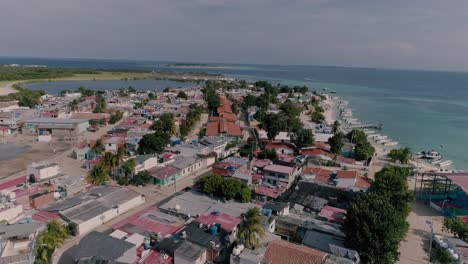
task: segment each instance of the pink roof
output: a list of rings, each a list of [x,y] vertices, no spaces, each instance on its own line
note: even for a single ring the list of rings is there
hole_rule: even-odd
[[[271,171],[285,174],[289,174],[293,172],[294,169],[291,167],[279,165],[273,164],[272,164],[264,167],[264,170],[267,171]]]
[[[459,187],[463,189],[463,191],[468,192],[468,174],[466,173],[449,173],[445,174],[440,174],[445,176],[449,179],[455,184],[459,186]]]
[[[279,160],[285,161],[286,162],[290,162],[295,160],[295,157],[290,155],[283,154],[279,154],[281,155],[278,155]]]
[[[3,190],[8,189],[15,186],[19,184],[25,183],[27,178],[27,176],[21,176],[16,178],[15,178],[11,180],[4,182],[0,184],[0,190]]]
[[[241,224],[241,219],[237,217],[232,216],[228,214],[223,213],[219,213],[219,215],[215,215],[214,213],[209,213],[211,214],[199,216],[195,221],[202,224],[207,225],[220,224],[222,229],[229,232],[233,231],[237,225]]]
[[[262,185],[255,187],[254,193],[265,196],[276,199],[277,198],[283,193],[285,189],[283,188],[274,188]]]
[[[57,214],[46,211],[39,211],[32,215],[32,219],[36,221],[47,223],[53,220],[56,220],[60,218]]]
[[[269,164],[270,162],[269,160],[263,159],[264,160],[260,159],[256,159],[255,161],[254,159],[253,166],[259,168],[263,168]]]
[[[132,224],[145,230],[155,233],[159,233],[163,236],[174,233],[179,230],[182,225],[178,226],[167,225],[156,222],[143,216],[147,212],[158,209],[154,206],[150,206],[112,225],[112,229],[118,229],[127,233],[132,234],[129,230],[126,230],[124,226],[128,224]]]
[[[319,216],[323,217],[324,218],[328,220],[326,221],[332,221],[340,223],[343,223],[346,215],[346,210],[345,210],[327,205],[323,207],[319,214]]]

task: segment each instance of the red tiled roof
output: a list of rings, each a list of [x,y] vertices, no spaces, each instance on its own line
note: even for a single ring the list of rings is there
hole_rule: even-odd
[[[339,179],[344,179],[344,178],[348,179],[352,179],[357,177],[358,176],[358,172],[357,171],[349,170],[339,170],[338,172],[337,170],[336,177]]]
[[[267,144],[265,148],[268,149],[278,149],[280,148],[285,149],[289,149],[293,150],[295,148],[291,145],[286,143],[278,142],[271,142]]]
[[[205,215],[200,216],[194,220],[197,222],[206,225],[220,224],[221,228],[222,229],[229,232],[233,231],[237,225],[241,224],[241,219],[224,213],[220,213],[217,215],[213,213],[209,213],[211,214]]]
[[[229,122],[223,118],[220,118],[219,121],[213,122],[209,122],[207,125],[206,135],[209,136],[214,136],[225,133],[234,136],[240,136],[242,135],[242,131],[239,124],[231,122]]]
[[[366,179],[362,176],[358,176],[356,181],[355,186],[363,189],[366,189],[370,187],[371,183]]]
[[[324,150],[316,148],[312,149],[305,149],[301,150],[301,154],[303,155],[314,156],[318,156],[322,155],[325,156],[334,157],[334,155]]]
[[[222,105],[218,107],[217,110],[218,114],[227,113],[232,113],[232,111],[231,106],[227,105]]]
[[[264,258],[267,263],[272,264],[321,264],[326,259],[327,253],[314,249],[301,245],[296,244],[282,240],[276,240],[269,243]]]
[[[219,122],[211,122],[207,124],[206,135],[209,136],[215,136],[219,134]]]
[[[313,144],[314,146],[321,149],[325,149],[328,150],[329,148],[326,144],[319,142],[315,141]]]
[[[228,121],[234,122],[237,121],[237,117],[236,115],[232,113],[228,113],[224,112],[225,113],[221,113],[220,116],[220,117],[224,118]]]
[[[320,168],[310,167],[306,167],[308,168],[303,169],[303,173],[306,174],[314,174],[316,175],[314,180],[320,182],[326,183],[329,182],[332,173],[333,173],[332,171]]]

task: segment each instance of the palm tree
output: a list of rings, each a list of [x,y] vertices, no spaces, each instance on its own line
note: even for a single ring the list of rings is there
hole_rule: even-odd
[[[332,130],[333,134],[337,134],[335,133],[339,132],[340,124],[341,123],[337,120],[336,119],[332,125]]]
[[[97,185],[101,185],[110,179],[109,173],[107,168],[102,164],[100,164],[102,163],[98,164],[89,172],[87,178],[86,176],[86,180],[90,183]]]
[[[47,224],[47,226],[44,230],[39,233],[36,239],[36,246],[34,250],[36,256],[41,263],[50,263],[50,259],[55,249],[59,247],[64,243],[65,239],[70,236],[66,229],[57,221],[53,220]]]
[[[259,208],[250,208],[243,216],[243,221],[241,225],[240,229],[238,233],[238,238],[243,241],[243,242],[247,248],[252,249],[256,248],[261,246],[260,238],[265,236],[265,231],[263,230],[262,223],[263,217],[260,213]]]
[[[126,177],[127,176],[133,174],[135,171],[136,163],[135,159],[130,159],[126,161],[122,164],[122,167],[121,167]]]
[[[101,139],[97,139],[99,140],[96,140],[95,144],[92,149],[96,154],[101,155],[103,152],[104,154],[105,149]]]
[[[75,99],[73,99],[69,104],[70,111],[78,111],[79,101]]]

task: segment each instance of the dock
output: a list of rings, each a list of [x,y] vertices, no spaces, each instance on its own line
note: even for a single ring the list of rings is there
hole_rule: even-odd
[[[384,127],[383,126],[382,124],[362,124],[360,125],[351,125],[350,128],[353,129],[376,129],[380,130]]]

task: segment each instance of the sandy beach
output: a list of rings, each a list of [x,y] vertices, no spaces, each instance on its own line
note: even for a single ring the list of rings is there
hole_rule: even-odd
[[[14,82],[8,81],[6,82],[0,82],[0,96],[2,96],[7,95],[11,93],[15,93],[16,91],[13,87],[13,85],[17,83],[19,81],[12,81]]]

